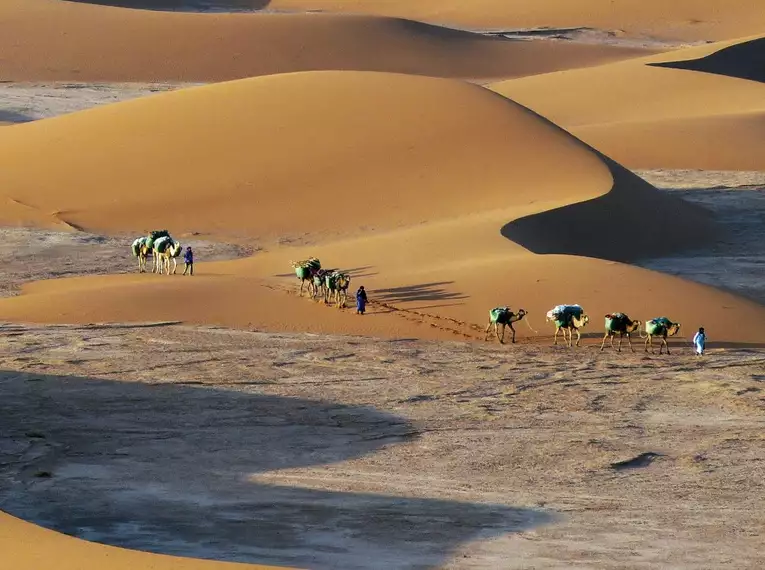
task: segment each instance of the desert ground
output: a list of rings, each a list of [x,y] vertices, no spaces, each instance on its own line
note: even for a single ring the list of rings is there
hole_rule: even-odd
[[[7,0],[0,7],[0,419],[0,546],[13,568],[206,570],[244,568],[760,569],[765,561],[763,515],[765,320],[765,93],[762,50],[765,14],[755,0],[569,2],[313,0]],[[129,244],[157,228],[195,250],[195,276],[167,275],[140,273]],[[663,315],[682,325],[665,354],[644,351],[641,330],[617,350],[601,347],[605,314],[616,310],[643,321]],[[348,308],[302,297],[291,262],[311,256],[350,275]],[[580,303],[590,318],[578,347],[554,346],[547,310],[560,303]],[[504,346],[485,333],[489,309],[503,304],[528,311]],[[706,355],[696,357],[690,339],[701,325],[709,332]],[[370,297],[366,315],[356,315],[353,294],[363,284]]]

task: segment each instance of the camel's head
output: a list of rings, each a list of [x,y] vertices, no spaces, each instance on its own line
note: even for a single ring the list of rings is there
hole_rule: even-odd
[[[631,322],[631,323],[627,328],[627,332],[634,332],[639,330],[643,323],[639,320],[635,320]]]
[[[681,323],[672,323],[672,324],[668,326],[667,331],[668,336],[673,336],[677,334],[680,330],[681,325],[679,324]]]
[[[520,320],[522,319],[528,314],[526,310],[521,308],[521,309],[518,310],[517,315],[518,320]]]
[[[581,324],[578,326],[583,327],[589,323],[589,316],[583,313],[580,319]]]

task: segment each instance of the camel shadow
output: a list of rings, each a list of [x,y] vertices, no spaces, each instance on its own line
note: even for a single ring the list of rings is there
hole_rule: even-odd
[[[61,532],[101,543],[153,552],[222,560],[316,568],[386,568],[411,569],[443,565],[462,543],[526,530],[555,520],[552,513],[532,509],[407,496],[407,472],[381,482],[397,495],[366,492],[337,492],[320,488],[333,483],[333,477],[320,473],[299,474],[304,487],[258,482],[257,475],[286,469],[331,464],[359,458],[398,443],[417,441],[419,428],[405,419],[373,408],[215,388],[161,383],[152,384],[0,371],[4,395],[0,402],[0,497],[4,511]],[[339,481],[345,488],[354,483],[352,470]],[[371,485],[368,478],[359,476],[358,486]]]
[[[398,303],[416,301],[436,301],[459,300],[468,298],[466,295],[459,293],[446,290],[441,286],[453,284],[453,281],[442,281],[390,288],[378,289],[371,291],[374,300],[387,303]]]

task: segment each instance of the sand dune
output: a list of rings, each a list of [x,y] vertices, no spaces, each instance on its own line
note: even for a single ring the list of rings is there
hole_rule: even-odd
[[[60,570],[101,570],[105,568],[112,570],[133,570],[137,568],[160,568],[166,570],[266,570],[278,567],[268,566],[217,562],[145,553],[88,542],[45,529],[4,513],[0,512],[0,544],[7,560],[12,562],[14,570],[38,570],[42,568],[54,567]]]
[[[176,233],[195,232],[256,237],[356,234],[373,229],[382,230],[468,213],[517,206],[533,212],[599,196],[608,191],[612,182],[608,169],[586,147],[561,130],[486,89],[457,81],[373,73],[318,72],[270,76],[177,91],[21,125],[0,138],[0,149],[9,164],[0,174],[0,193],[38,215],[39,224],[69,224],[96,231],[123,231],[169,225]],[[13,223],[18,214],[0,213],[2,223]],[[552,152],[561,168],[547,169]],[[45,169],[39,168],[38,156],[45,156]]]
[[[605,209],[596,203],[582,224],[637,222],[650,211],[656,223],[673,222],[661,236],[662,247],[671,249],[687,245],[686,228],[707,226],[697,208],[657,194],[649,185],[623,170],[614,185],[615,168],[561,129],[488,90],[458,81],[374,73],[316,72],[265,77],[172,92],[19,126],[0,139],[0,150],[11,165],[0,174],[0,188],[6,199],[42,224],[64,224],[93,231],[118,231],[169,226],[176,232],[277,239],[287,235],[331,239],[501,209],[507,221],[601,197],[613,189]],[[576,239],[564,244],[567,224],[552,223],[546,229],[517,231],[513,238],[534,251],[539,239],[547,243],[542,249],[623,260],[638,257],[654,246],[648,236],[635,246],[602,247],[602,240]],[[0,213],[0,222],[18,223],[18,212]],[[44,154],[47,168],[40,170],[36,158]]]
[[[762,38],[749,38],[581,70],[549,74],[494,84],[492,88],[533,109],[630,168],[680,168],[765,170],[765,158],[756,142],[761,134],[761,113],[765,111],[765,84],[740,78],[745,76],[756,77],[761,60]]]
[[[573,2],[566,0],[472,0],[468,2],[456,0],[419,0],[415,2],[408,0],[271,0],[267,7],[286,9],[318,9],[391,15],[423,20],[481,28],[575,27],[580,26],[616,30],[622,33],[691,40],[732,38],[762,32],[765,28],[765,13],[759,0],[739,0],[733,3],[727,0],[673,0],[669,2],[658,0],[623,0],[608,2],[600,0],[580,0]]]
[[[488,90],[459,81],[373,73],[316,72],[251,79],[153,96],[16,127],[0,144],[10,166],[0,173],[0,189],[40,225],[63,224],[109,233],[168,226],[180,239],[193,233],[253,239],[272,250],[247,260],[201,265],[195,278],[130,275],[50,281],[27,285],[22,296],[0,302],[0,319],[48,322],[175,320],[286,330],[436,338],[475,338],[487,309],[500,303],[523,304],[539,317],[555,303],[588,302],[594,314],[621,309],[648,316],[663,314],[692,323],[701,304],[706,318],[717,323],[719,340],[751,343],[761,336],[757,327],[740,324],[765,309],[708,288],[607,261],[530,253],[572,254],[620,260],[663,254],[716,235],[706,212],[665,195],[540,117]],[[326,265],[356,268],[354,284],[367,283],[382,304],[369,318],[327,309],[283,293],[296,285],[287,261],[311,254],[319,255]],[[314,243],[309,249],[280,246],[283,241]],[[31,150],[46,157],[46,169],[40,169]],[[19,213],[4,213],[3,223],[16,223]]]
[[[214,14],[168,13],[47,0],[7,0],[0,5],[0,18],[7,23],[0,39],[0,51],[6,55],[0,63],[0,77],[5,80],[22,81],[62,80],[67,81],[218,81],[284,72],[329,69],[384,71],[463,78],[490,78],[513,77],[610,61],[646,54],[639,49],[589,45],[576,45],[514,41],[488,37],[405,20],[367,16],[292,14]]]

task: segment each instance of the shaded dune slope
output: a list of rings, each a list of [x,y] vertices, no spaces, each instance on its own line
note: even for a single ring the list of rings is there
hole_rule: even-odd
[[[137,568],[172,570],[270,570],[278,567],[247,564],[230,563],[184,558],[147,553],[93,543],[59,533],[28,523],[10,515],[0,512],[0,546],[6,554],[7,559],[12,559],[14,570],[36,570],[55,567],[59,570],[101,570],[105,568],[112,570],[133,570]]]
[[[384,71],[460,78],[495,78],[519,76],[593,64],[646,54],[642,50],[504,40],[401,19],[327,14],[204,14],[160,12],[46,0],[7,0],[0,4],[0,22],[4,23],[0,44],[0,79],[16,81],[64,80],[69,81],[174,81],[209,82],[288,72],[326,69]]]
[[[646,35],[665,38],[678,38],[688,40],[733,38],[761,32],[765,29],[765,13],[759,0],[673,0],[669,2],[661,0],[622,0],[607,2],[600,0],[515,0],[472,0],[468,2],[456,0],[273,0],[267,5],[272,8],[295,9],[319,9],[380,14],[480,28],[559,27],[591,27],[618,31],[633,35]]]
[[[717,74],[729,77],[765,82],[765,38],[760,37],[749,41],[744,41],[720,49],[711,54],[698,58],[648,63],[655,66]]]
[[[758,144],[753,144],[763,133],[760,118],[765,111],[765,85],[758,81],[748,81],[738,77],[757,78],[761,64],[762,38],[749,38],[590,68],[495,83],[493,89],[527,106],[565,128],[592,146],[631,168],[680,168],[765,170],[765,158]],[[722,71],[723,61],[728,73]],[[567,97],[558,97],[562,91]]]
[[[654,188],[609,158],[602,156],[603,161],[608,165],[614,180],[613,188],[608,194],[588,201],[550,210],[511,221],[502,228],[502,235],[538,254],[569,254],[621,261],[635,261],[641,258],[659,257],[674,249],[703,246],[715,240],[720,231],[715,225],[711,213],[683,202],[676,197],[657,193]]]

